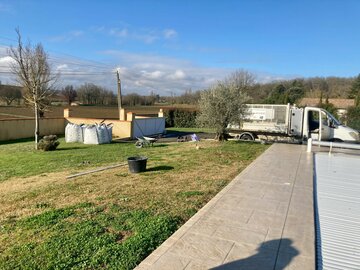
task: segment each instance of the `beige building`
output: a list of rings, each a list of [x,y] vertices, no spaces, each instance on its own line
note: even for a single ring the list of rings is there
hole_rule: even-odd
[[[355,106],[355,100],[353,99],[345,99],[331,98],[327,100],[337,108],[337,110],[339,117],[341,117],[345,114],[346,114],[348,108],[352,106]],[[310,106],[314,107],[318,106],[319,102],[319,98],[303,98],[298,105],[301,106]],[[323,99],[323,104],[325,101],[325,99]]]

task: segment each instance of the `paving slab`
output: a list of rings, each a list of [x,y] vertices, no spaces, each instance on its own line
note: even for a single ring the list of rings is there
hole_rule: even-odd
[[[202,269],[245,269],[268,270],[297,269],[306,270],[315,269],[315,246],[313,196],[313,155],[306,152],[306,147],[301,145],[281,144],[274,144],[259,157],[221,191],[206,205],[138,266],[136,270],[151,269],[193,270]]]

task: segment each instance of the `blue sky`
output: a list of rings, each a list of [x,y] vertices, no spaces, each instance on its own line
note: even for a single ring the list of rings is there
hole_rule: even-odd
[[[254,73],[260,82],[286,78],[318,76],[354,76],[360,73],[360,1],[239,1],[185,1],[157,1],[153,0],[135,1],[0,1],[0,68],[4,70],[6,63],[6,46],[15,44],[16,35],[14,29],[19,26],[24,39],[30,39],[33,44],[41,42],[49,53],[54,69],[63,73],[82,72],[83,76],[64,75],[61,80],[62,84],[78,84],[85,81],[102,84],[110,89],[116,89],[113,72],[118,67],[121,73],[125,92],[137,92],[146,94],[152,91],[162,94],[173,92],[179,94],[186,89],[197,90],[208,86],[237,69],[246,69]],[[8,80],[3,76],[2,81]]]

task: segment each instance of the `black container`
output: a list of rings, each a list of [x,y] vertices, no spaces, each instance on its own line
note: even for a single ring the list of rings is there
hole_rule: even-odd
[[[129,169],[131,173],[136,173],[145,172],[146,170],[146,166],[147,160],[148,158],[144,156],[139,156],[141,157],[129,157],[128,159],[128,163]]]

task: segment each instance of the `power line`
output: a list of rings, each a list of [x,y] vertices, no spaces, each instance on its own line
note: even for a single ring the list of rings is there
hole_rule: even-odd
[[[68,76],[81,75],[79,76],[85,75],[83,76],[92,75],[110,75],[110,74],[114,75],[116,73],[114,72],[63,72],[65,73],[60,72],[58,73],[50,73],[50,75],[58,75],[62,76],[64,75]],[[1,74],[14,74],[13,72],[9,71],[0,71]]]
[[[115,68],[112,66],[104,66],[88,64],[84,62],[77,62],[73,60],[69,60],[60,58],[61,57],[55,57],[52,56],[48,57],[50,63],[64,64],[68,64],[76,66],[91,67],[100,69],[104,70],[108,69],[112,70]],[[6,54],[0,54],[0,57],[7,57],[10,55]]]
[[[73,58],[83,61],[87,62],[91,62],[96,64],[98,65],[93,65],[91,66],[97,67],[108,68],[112,69],[114,67],[110,65],[103,63],[99,61],[92,60],[69,54],[60,52],[59,51],[49,50],[49,52],[53,52],[58,54]],[[0,36],[0,39],[3,39],[16,42],[18,41],[16,40],[5,37]],[[9,44],[0,43],[1,48],[2,47],[6,47],[7,48],[13,46]],[[53,55],[48,58],[53,58],[55,59],[57,58],[61,60],[64,58],[58,57],[57,57]],[[9,56],[5,54],[0,54],[0,55],[7,56]],[[74,61],[73,59],[72,61]],[[89,64],[88,66],[90,66]]]

